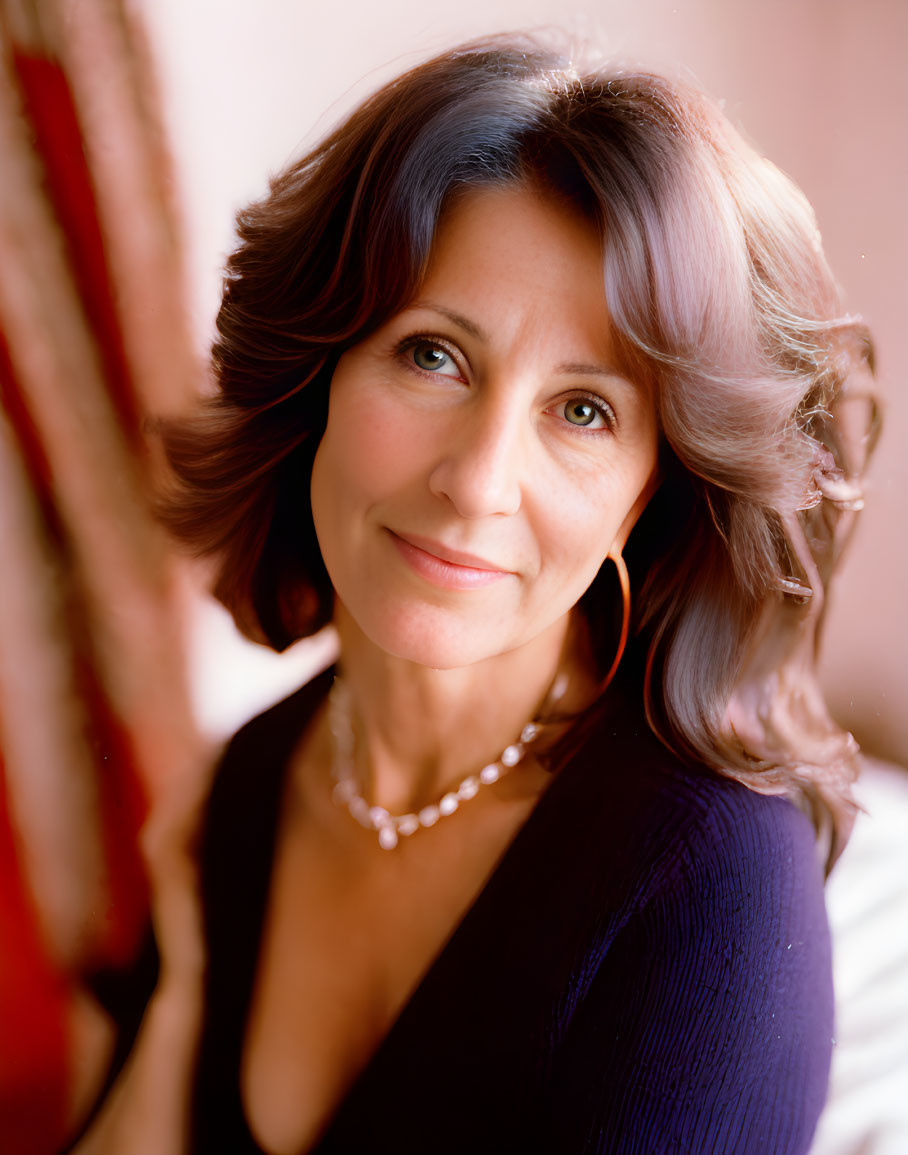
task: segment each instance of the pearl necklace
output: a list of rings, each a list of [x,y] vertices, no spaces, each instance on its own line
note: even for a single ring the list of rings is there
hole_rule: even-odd
[[[474,797],[482,786],[492,784],[521,762],[529,745],[537,738],[544,725],[538,719],[524,724],[517,741],[507,746],[495,761],[488,763],[478,773],[465,776],[456,788],[447,792],[436,802],[423,807],[417,811],[395,816],[381,806],[370,806],[357,787],[354,766],[355,741],[352,720],[352,706],[348,688],[340,677],[336,677],[330,694],[329,715],[333,744],[332,777],[334,781],[333,798],[339,805],[344,806],[363,827],[376,831],[380,847],[390,851],[398,845],[400,838],[410,836],[420,828],[432,827],[440,818],[453,814],[462,803]],[[567,674],[558,674],[546,698],[542,713],[548,714],[565,693],[568,682]]]

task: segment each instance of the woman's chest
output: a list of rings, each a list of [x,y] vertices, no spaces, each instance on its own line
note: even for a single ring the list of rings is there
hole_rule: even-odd
[[[475,822],[470,830],[440,829],[421,832],[422,846],[413,841],[408,858],[365,846],[365,855],[328,851],[317,832],[304,830],[284,840],[276,859],[243,1051],[241,1082],[246,1119],[261,1146],[277,1155],[309,1151],[324,1132],[356,1080],[375,1055],[429,968],[475,901],[493,867],[529,811],[528,805],[508,807],[490,820]]]

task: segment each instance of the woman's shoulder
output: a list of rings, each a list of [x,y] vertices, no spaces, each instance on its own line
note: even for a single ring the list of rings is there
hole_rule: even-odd
[[[698,922],[708,914],[717,934],[725,933],[729,942],[745,943],[755,959],[772,952],[797,950],[825,967],[829,953],[829,938],[824,899],[824,880],[821,849],[812,823],[793,801],[777,795],[761,794],[741,783],[708,770],[697,773],[687,768],[675,769],[665,795],[665,806],[680,814],[671,853],[661,877],[661,892],[658,903],[663,917]]]
[[[791,798],[775,793],[763,793],[719,771],[676,762],[667,769],[664,798],[666,806],[678,810],[683,817],[678,837],[678,858],[690,869],[705,870],[709,862],[725,873],[747,869],[756,877],[778,873],[804,872],[822,889],[822,859],[814,825],[799,804]]]
[[[678,757],[653,735],[641,711],[624,704],[590,730],[574,757],[563,792],[562,815],[570,814],[571,840],[584,863],[585,891],[594,905],[603,902],[612,910],[618,900],[626,918],[650,905],[672,910],[676,919],[714,917],[729,928],[758,933],[760,928],[781,937],[807,927],[821,950],[826,938],[822,860],[813,823],[791,799],[760,793],[729,777]]]
[[[589,729],[575,757],[579,769],[576,791],[580,793],[593,821],[607,814],[617,816],[640,837],[656,840],[664,846],[673,845],[680,858],[768,857],[789,864],[804,857],[817,861],[815,828],[800,806],[785,796],[759,792],[728,775],[678,756],[653,733],[640,706],[624,695]]]

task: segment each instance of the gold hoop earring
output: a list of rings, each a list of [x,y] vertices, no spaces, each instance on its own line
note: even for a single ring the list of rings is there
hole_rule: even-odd
[[[627,568],[620,547],[614,552],[610,552],[607,556],[615,566],[621,589],[622,599],[622,621],[617,650],[611,666],[601,685],[601,693],[609,686],[617,671],[623,656],[628,638],[630,621],[631,603],[630,582]]]

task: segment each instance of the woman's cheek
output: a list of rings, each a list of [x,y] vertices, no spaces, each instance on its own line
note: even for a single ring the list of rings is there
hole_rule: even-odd
[[[357,435],[357,467],[376,484],[384,483],[388,488],[395,489],[399,484],[423,477],[428,478],[435,459],[436,448],[445,439],[443,415],[396,402],[393,397],[380,397],[373,402],[367,419],[363,421]]]

